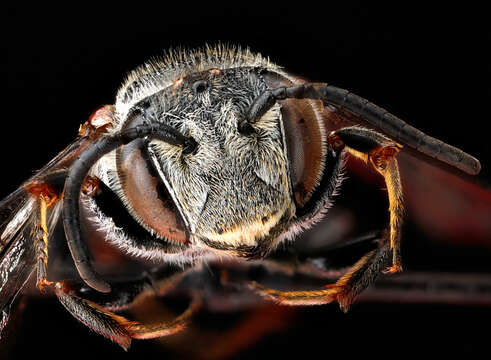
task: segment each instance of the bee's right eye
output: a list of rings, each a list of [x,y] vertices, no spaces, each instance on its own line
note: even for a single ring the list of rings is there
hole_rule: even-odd
[[[178,210],[164,184],[155,171],[147,154],[144,140],[139,139],[125,146],[118,152],[117,156],[118,174],[125,197],[125,204],[134,218],[144,227],[148,230],[154,232],[158,235],[167,239],[179,242],[187,242],[187,236],[185,227]]]

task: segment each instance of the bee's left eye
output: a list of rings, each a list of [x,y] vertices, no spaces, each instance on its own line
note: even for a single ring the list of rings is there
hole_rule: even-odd
[[[325,152],[322,128],[319,118],[311,104],[304,100],[297,100],[287,99],[282,102],[282,109],[283,121],[289,154],[289,158],[296,205],[300,207],[304,206],[309,200],[315,187],[319,184],[323,172],[325,157]]]

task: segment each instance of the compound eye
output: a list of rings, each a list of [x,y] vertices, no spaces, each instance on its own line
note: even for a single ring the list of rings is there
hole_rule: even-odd
[[[287,99],[280,101],[281,106],[282,120],[284,128],[289,160],[294,199],[296,206],[302,208],[311,200],[312,194],[321,181],[323,174],[327,152],[326,147],[326,136],[322,116],[322,105],[320,102],[306,99]],[[303,83],[304,81],[300,79],[292,77],[295,80],[290,80],[275,72],[267,71],[262,71],[261,76],[269,87],[273,89],[284,86],[290,86]]]
[[[138,139],[117,150],[116,157],[117,169],[124,197],[125,206],[136,221],[148,231],[168,240],[183,242],[187,242],[187,234],[183,219],[165,185],[156,172],[148,155],[145,139]],[[122,128],[134,127],[142,123],[144,118],[141,113],[149,108],[150,104],[144,103],[140,106],[143,110],[130,115]]]
[[[125,146],[118,151],[117,156],[117,164],[118,172],[121,184],[126,200],[126,206],[134,218],[145,228],[149,231],[154,232],[161,237],[174,241],[181,242],[187,242],[187,236],[184,223],[181,216],[164,184],[156,173],[147,154],[144,140],[139,139]]]
[[[323,173],[326,155],[325,136],[319,113],[315,111],[313,103],[309,100],[289,99],[282,101],[282,115],[288,151],[295,203],[299,207],[304,206],[310,199],[313,192],[321,180]]]

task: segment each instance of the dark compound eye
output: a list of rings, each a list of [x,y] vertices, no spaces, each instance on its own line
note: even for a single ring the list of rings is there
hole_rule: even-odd
[[[194,82],[192,86],[192,88],[194,92],[196,95],[205,91],[209,88],[209,84],[207,81],[203,80],[199,80],[195,82]]]
[[[147,153],[147,145],[142,139],[138,139],[124,146],[118,150],[117,157],[117,170],[121,180],[121,187],[124,193],[130,207],[132,216],[136,220],[148,230],[152,230],[164,238],[183,243],[187,242],[187,235],[179,212],[165,186],[158,175],[155,171]]]

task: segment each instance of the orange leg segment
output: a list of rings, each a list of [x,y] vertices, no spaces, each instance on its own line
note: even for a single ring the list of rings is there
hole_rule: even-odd
[[[394,273],[402,271],[402,266],[400,252],[400,248],[402,221],[404,215],[403,194],[402,186],[396,157],[402,146],[381,134],[371,130],[358,127],[348,127],[332,133],[329,136],[328,141],[334,149],[338,150],[343,147],[350,154],[362,160],[366,163],[371,165],[376,171],[384,177],[387,188],[390,218],[389,222],[390,238],[390,247],[393,253],[392,265],[385,269],[383,273]]]
[[[188,308],[179,316],[173,320],[169,321],[157,321],[146,324],[138,321],[131,321],[124,317],[119,315],[92,301],[80,297],[72,286],[67,282],[63,281],[54,283],[55,292],[59,300],[70,313],[81,322],[96,332],[115,342],[120,345],[123,349],[127,350],[130,346],[132,339],[149,339],[171,335],[183,330],[189,322],[191,318],[199,309],[201,304],[201,300],[198,296],[194,296]]]
[[[369,164],[379,173],[383,176],[387,187],[390,214],[388,239],[384,241],[379,249],[370,252],[364,256],[343,276],[335,284],[326,286],[325,289],[308,291],[280,291],[267,288],[254,282],[249,284],[253,289],[265,297],[284,305],[315,305],[329,303],[336,300],[343,311],[347,311],[350,305],[359,293],[374,281],[380,273],[394,273],[402,271],[400,252],[400,247],[402,220],[404,212],[402,187],[397,162],[395,157],[402,147],[383,135],[371,130],[358,127],[347,127],[332,133],[328,136],[328,143],[332,151],[339,152],[343,150]]]
[[[36,248],[38,252],[37,279],[37,286],[42,292],[45,287],[54,284],[47,280],[48,254],[48,247],[49,233],[47,224],[48,220],[48,209],[54,205],[59,197],[57,193],[49,184],[38,182],[30,184],[27,190],[34,196],[38,197],[39,209],[38,207],[39,215],[39,223],[33,234],[36,242]]]

